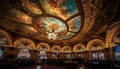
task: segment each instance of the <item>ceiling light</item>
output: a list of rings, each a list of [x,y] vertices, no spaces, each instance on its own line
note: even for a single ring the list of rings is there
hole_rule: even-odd
[[[51,40],[56,40],[58,35],[58,32],[53,30],[51,30],[47,32],[48,36],[48,39]]]

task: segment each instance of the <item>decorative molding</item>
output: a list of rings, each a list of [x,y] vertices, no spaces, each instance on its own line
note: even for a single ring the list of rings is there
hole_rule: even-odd
[[[87,50],[97,50],[101,49],[106,48],[105,43],[103,40],[97,39],[92,39],[94,40],[89,41],[87,45]]]
[[[51,52],[61,52],[62,50],[60,46],[59,45],[55,45],[51,48]],[[55,50],[56,49],[58,50]]]
[[[77,44],[73,47],[73,51],[76,52],[81,52],[86,51],[86,47],[82,44]],[[80,47],[80,50],[78,50],[78,47]]]
[[[5,31],[1,29],[0,28],[0,33],[4,35],[8,40],[8,45],[12,45],[12,39],[10,35],[11,34],[9,34]]]
[[[111,25],[110,28],[106,33],[106,47],[109,47],[113,42],[112,43],[112,38],[116,31],[120,29],[119,26],[120,28],[120,21],[118,22],[117,22]]]
[[[62,52],[72,52],[72,50],[71,46],[65,46],[62,48]]]
[[[47,43],[41,42],[43,43],[39,43],[36,48],[36,50],[39,50],[50,51],[50,47]],[[44,48],[45,49],[40,49],[40,47]]]
[[[18,48],[27,48],[35,50],[35,43],[31,40],[27,38],[21,38],[17,39],[14,43],[14,47],[15,46]],[[27,45],[28,45],[28,46],[27,47]]]

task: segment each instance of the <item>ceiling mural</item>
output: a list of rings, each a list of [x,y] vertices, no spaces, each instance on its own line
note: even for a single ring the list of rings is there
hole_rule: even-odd
[[[29,13],[35,15],[42,14],[42,13],[38,6],[32,2],[31,2],[28,0],[21,0],[22,5],[25,10]]]
[[[28,15],[16,9],[12,8],[7,11],[8,15],[8,17],[12,20],[13,20],[17,22],[29,24],[32,24],[32,18]]]
[[[62,21],[56,18],[50,17],[41,17],[35,21],[35,25],[40,32],[42,33],[46,33],[47,35],[47,32],[51,32],[54,31],[54,32],[59,34],[63,34],[67,31],[67,27],[65,23]]]
[[[117,4],[118,6],[117,1],[119,0],[112,1],[114,0],[102,0],[98,1],[92,0],[52,0],[14,0],[16,1],[10,0],[1,0],[0,3],[0,13],[2,13],[0,17],[0,27],[9,31],[13,33],[15,33],[19,35],[26,36],[32,39],[39,40],[44,42],[44,41],[49,44],[56,43],[56,45],[64,46],[68,46],[71,44],[73,47],[75,44],[87,42],[92,39],[90,38],[86,38],[87,35],[91,36],[91,34],[96,35],[106,28],[110,22],[116,12]],[[95,33],[97,34],[92,34]]]
[[[37,36],[41,36],[39,33],[34,27],[20,24],[12,22],[8,21],[10,22],[2,23],[0,24],[5,26],[3,27],[6,28],[10,28],[8,30],[12,31],[19,34],[27,36],[34,36],[34,38],[38,38],[41,39]],[[6,26],[6,24],[7,24],[7,25]]]
[[[79,11],[76,4],[74,0],[58,0],[60,1],[52,0],[39,0],[39,1],[37,4],[35,1],[31,0],[20,0],[21,4],[21,8],[20,6],[19,9],[14,7],[16,5],[12,6],[10,4],[10,7],[7,7],[6,12],[8,13],[6,17],[8,20],[6,24],[2,23],[4,25],[9,25],[3,28],[11,27],[12,28],[8,30],[12,30],[13,32],[27,36],[35,36],[31,38],[34,38],[39,40],[41,39],[46,40],[62,40],[70,38],[76,35],[76,33],[78,33],[81,27],[81,18],[79,12]],[[79,15],[76,15],[77,14]],[[12,24],[9,24],[10,23]],[[24,24],[26,25],[23,25]]]
[[[42,5],[42,6],[47,14],[49,14],[57,16],[63,19],[64,20],[68,19],[69,17],[73,16],[73,15],[78,13],[78,9],[74,0],[39,0]]]
[[[79,19],[81,19],[79,15],[78,17],[76,17],[72,19],[69,21],[68,22],[69,31],[74,32],[78,32],[81,26],[81,20]]]
[[[71,32],[67,32],[66,35],[62,36],[62,38],[67,39],[72,37],[75,36],[75,33]]]

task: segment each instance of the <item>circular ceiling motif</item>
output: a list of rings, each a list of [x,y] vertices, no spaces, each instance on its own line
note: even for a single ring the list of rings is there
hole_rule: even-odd
[[[40,33],[45,35],[47,35],[43,37],[45,38],[48,37],[48,34],[51,33],[51,35],[54,34],[56,34],[57,38],[56,36],[57,39],[55,40],[60,40],[67,39],[73,37],[78,31],[79,33],[80,26],[81,28],[81,23],[80,16],[78,16],[70,20],[66,23],[65,23],[61,20],[57,18],[51,17],[40,17],[36,19],[33,21],[36,28]]]
[[[39,40],[58,40],[63,40],[71,38],[78,34],[81,28],[81,19],[82,17],[80,12],[83,10],[78,9],[78,6],[75,0],[42,0],[19,0],[21,1],[16,1],[16,4],[13,4],[8,2],[10,7],[7,7],[6,12],[7,12],[6,17],[9,20],[5,21],[8,23],[2,23],[2,25],[7,25],[4,27],[12,31],[19,34],[24,35],[31,38]]]
[[[65,23],[60,20],[56,18],[50,17],[41,17],[35,20],[35,26],[43,35],[44,33],[47,34],[47,32],[54,32],[60,34],[58,35],[63,34],[67,32],[67,27]]]

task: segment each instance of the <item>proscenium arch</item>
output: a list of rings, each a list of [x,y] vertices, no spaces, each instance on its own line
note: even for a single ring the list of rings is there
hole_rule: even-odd
[[[60,46],[58,45],[54,45],[51,49],[52,52],[54,48],[58,48],[60,51],[61,53],[62,51],[62,50]]]
[[[78,49],[76,48],[80,46],[84,47],[84,51],[86,51],[86,47],[82,44],[76,44],[73,48],[74,53],[75,52],[79,52],[75,50]]]
[[[39,50],[40,45],[41,46],[45,46],[46,47],[48,51],[50,51],[50,47],[47,43],[41,42],[43,43],[39,43],[36,48],[36,50]]]
[[[1,29],[0,28],[0,33],[4,35],[5,35],[5,36],[8,40],[8,45],[12,45],[12,39],[10,35],[11,34],[9,34],[5,31]]]
[[[21,42],[22,41],[28,41],[33,45],[31,46],[34,51],[35,49],[35,44],[31,39],[25,38],[21,38],[17,39],[14,43],[14,46],[17,47],[18,47],[18,46]]]
[[[111,26],[109,30],[107,31],[106,36],[106,47],[112,46],[110,45],[113,43],[112,40],[113,36],[115,33],[116,32],[120,29],[120,21],[118,22],[117,22],[112,25]]]
[[[72,49],[70,46],[65,46],[62,48],[62,52],[66,52],[64,50],[68,48],[70,48],[71,50],[71,51],[68,52],[71,52],[73,50]]]
[[[90,41],[87,43],[87,50],[92,50],[90,48],[92,47],[92,43],[98,42],[98,43],[102,44],[102,48],[106,48],[105,43],[103,40],[99,39],[94,39]],[[100,45],[100,47],[101,47],[101,46]]]

